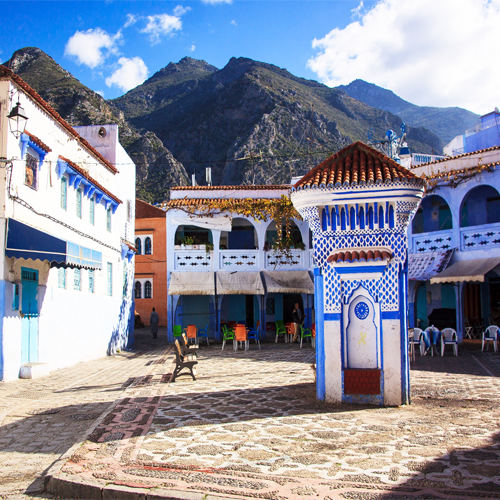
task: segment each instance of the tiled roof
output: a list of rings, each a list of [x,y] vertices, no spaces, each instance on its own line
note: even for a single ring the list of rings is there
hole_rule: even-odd
[[[361,262],[368,262],[379,261],[393,258],[390,252],[383,250],[367,250],[369,251],[362,250],[358,251],[354,250],[352,251],[338,252],[328,257],[327,260],[329,262],[344,263]]]
[[[478,165],[473,166],[460,169],[453,170],[439,171],[435,174],[431,175],[427,175],[423,174],[422,177],[423,178],[435,180],[436,179],[443,179],[448,180],[453,179],[460,175],[467,174],[471,171],[478,173],[485,171],[493,171],[500,165],[500,161],[491,163],[478,166]]]
[[[29,136],[32,142],[36,144],[42,149],[47,152],[47,153],[52,151],[50,147],[49,147],[44,143],[37,137],[29,132],[25,130],[25,132],[24,133]]]
[[[241,204],[244,199],[240,198],[226,198],[222,199],[200,198],[185,198],[181,199],[177,199],[171,200],[162,206],[166,208],[193,207],[204,205],[208,202],[213,203],[224,203],[231,202],[235,205]],[[250,201],[256,203],[265,200],[269,200],[269,198],[255,198]]]
[[[277,189],[286,190],[290,189],[290,185],[241,185],[231,186],[222,185],[220,186],[182,186],[172,187],[171,190],[215,190],[213,191],[222,190],[275,190]]]
[[[360,142],[355,142],[338,152],[315,167],[299,181],[294,186],[295,190],[299,188],[305,189],[313,187],[337,187],[384,183],[408,180],[421,180],[416,175],[405,168],[398,163],[375,149]]]
[[[495,146],[484,149],[466,153],[464,153],[454,156],[452,156],[425,163],[421,163],[412,167],[412,169],[419,168],[423,166],[440,163],[461,158],[474,155],[480,153],[488,152],[490,151],[499,150],[500,146]]]
[[[78,141],[88,152],[102,163],[103,163],[105,167],[114,173],[118,173],[118,170],[103,156],[83,138],[79,135],[77,131],[62,118],[57,111],[53,108],[30,86],[19,76],[7,67],[0,65],[0,79],[9,79],[16,83],[27,94],[35,101]]]
[[[166,211],[151,205],[150,204],[136,198],[136,219],[157,218],[166,218]]]
[[[124,203],[120,199],[111,193],[92,177],[88,173],[88,172],[83,169],[70,160],[60,155],[59,154],[59,158],[63,161],[67,163],[75,170],[102,191],[107,195],[118,203]]]

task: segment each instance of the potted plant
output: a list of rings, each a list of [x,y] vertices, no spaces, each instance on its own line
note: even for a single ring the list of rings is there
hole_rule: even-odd
[[[184,238],[184,243],[186,251],[187,250],[192,250],[193,248],[194,242],[194,238],[188,236]]]
[[[213,251],[214,247],[213,243],[212,243],[209,242],[204,245],[207,254],[210,254],[211,251]]]
[[[294,244],[295,249],[301,250],[305,250],[305,244],[303,242],[299,242]]]

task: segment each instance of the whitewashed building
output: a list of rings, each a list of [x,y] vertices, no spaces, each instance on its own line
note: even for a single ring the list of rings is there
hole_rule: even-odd
[[[130,345],[133,339],[133,300],[134,246],[128,242],[133,239],[135,198],[135,166],[118,141],[118,125],[72,127],[29,86],[9,69],[0,65],[0,243],[2,247],[0,269],[0,380],[8,380],[22,376],[29,377],[115,352]],[[28,118],[25,131],[16,133],[9,126],[9,118],[18,101]]]

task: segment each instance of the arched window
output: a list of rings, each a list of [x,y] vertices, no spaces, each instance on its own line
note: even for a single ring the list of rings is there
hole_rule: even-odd
[[[140,238],[136,238],[135,240],[135,244],[137,252],[137,255],[140,255],[142,251],[141,246],[141,240]]]
[[[432,195],[424,198],[412,222],[412,233],[415,234],[431,232],[452,229],[453,225],[451,211],[446,201],[440,196],[436,195]]]
[[[152,286],[150,281],[146,281],[145,283],[144,290],[144,296],[146,299],[151,298],[152,292]]]
[[[363,207],[360,207],[359,212],[359,225],[361,230],[364,230],[365,228],[365,215]]]
[[[327,211],[328,209],[326,208],[322,210],[321,225],[322,223],[322,231],[327,231]]]
[[[138,281],[136,281],[134,288],[135,293],[135,297],[136,299],[140,299],[142,295],[142,290],[141,283]]]
[[[379,228],[384,228],[384,211],[382,206],[380,206],[379,209],[379,217],[378,224]]]
[[[333,231],[336,231],[337,225],[337,221],[336,210],[334,206],[331,210],[331,227]]]
[[[152,252],[152,242],[150,237],[147,237],[145,240],[145,255],[150,255]]]
[[[390,228],[394,228],[395,226],[395,221],[394,206],[392,205],[390,205],[389,210],[389,226]]]
[[[475,188],[468,192],[463,201],[460,213],[460,227],[467,227],[500,222],[500,196],[497,190],[491,186],[483,185]]]
[[[355,210],[354,207],[351,207],[350,212],[350,227],[352,230],[356,229]]]

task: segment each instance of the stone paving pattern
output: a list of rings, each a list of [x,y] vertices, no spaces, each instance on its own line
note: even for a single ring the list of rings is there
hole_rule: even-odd
[[[300,350],[296,344],[263,344],[260,352],[253,344],[250,351],[220,350],[220,344],[200,349],[197,381],[184,376],[169,384],[173,353],[162,338],[155,344],[138,334],[138,351],[79,365],[37,381],[19,381],[0,385],[0,412],[5,414],[0,434],[0,498],[24,498],[23,494],[40,497],[43,476],[50,464],[70,449],[59,475],[99,487],[97,498],[162,498],[177,492],[192,493],[191,499],[213,498],[318,499],[500,498],[500,377],[500,353],[477,351],[477,344],[461,350],[459,357],[418,357],[412,365],[412,405],[394,408],[324,403],[315,400],[314,374],[310,366],[315,354],[309,345]]]

